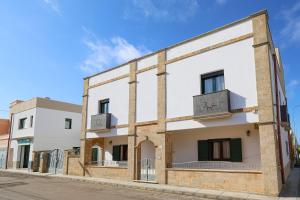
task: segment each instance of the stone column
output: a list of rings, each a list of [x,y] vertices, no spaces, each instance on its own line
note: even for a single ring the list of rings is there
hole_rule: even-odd
[[[137,63],[135,60],[130,63],[129,88],[129,108],[128,125],[129,123],[128,132],[128,168],[131,181],[137,179],[136,165],[137,161],[136,156],[136,129],[135,125],[136,121],[136,77]]]
[[[33,152],[32,155],[32,171],[34,172],[38,172],[39,170],[40,155],[40,153],[38,152]]]
[[[85,170],[86,158],[86,137],[87,119],[88,101],[88,95],[89,83],[89,79],[85,79],[84,82],[84,91],[83,95],[82,114],[82,122],[81,126],[80,143],[80,165],[83,167],[82,172],[82,176],[86,175],[85,174]]]
[[[48,163],[49,153],[47,152],[41,152],[40,157],[40,161],[39,172],[42,173],[47,173],[48,171]]]
[[[166,63],[165,65],[166,59],[166,50],[163,50],[158,53],[157,82],[157,93],[158,91],[157,100],[157,120],[158,118],[157,132],[160,136],[160,144],[156,150],[156,163],[157,181],[160,183],[166,184],[167,182],[166,170],[168,162],[170,161],[169,157],[171,156],[169,150],[170,145],[166,133]]]
[[[66,150],[64,152],[64,161],[63,165],[64,163],[63,169],[63,173],[64,175],[68,175],[69,161],[68,157],[69,159],[69,152],[70,151]]]
[[[277,132],[275,129],[275,118],[273,96],[272,85],[270,55],[271,57],[270,46],[270,39],[268,35],[268,26],[267,22],[268,18],[267,13],[263,13],[253,17],[252,22],[253,22],[254,44],[254,49],[256,72],[257,95],[258,101],[259,123],[260,144],[261,160],[261,166],[264,178],[264,186],[265,194],[272,195],[278,195],[280,191],[282,185],[281,180],[279,161],[278,149]]]

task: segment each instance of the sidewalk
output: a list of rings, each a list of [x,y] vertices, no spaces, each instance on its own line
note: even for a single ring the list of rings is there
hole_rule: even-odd
[[[114,187],[119,187],[136,189],[149,190],[169,193],[176,194],[182,194],[186,195],[199,197],[204,198],[226,200],[269,200],[274,199],[278,200],[289,199],[295,199],[297,198],[273,197],[265,196],[246,193],[232,192],[213,190],[202,189],[182,187],[167,185],[153,184],[122,181],[110,179],[99,178],[85,177],[64,175],[52,174],[47,173],[43,174],[36,172],[30,172],[22,170],[14,170],[8,169],[10,170],[0,170],[0,173],[17,173],[35,176],[41,176],[53,178],[60,178],[72,180],[99,184],[110,185]],[[300,173],[298,171],[293,173]]]
[[[298,197],[300,200],[300,168],[296,167],[291,172],[286,183],[283,188],[280,195],[282,197],[291,197],[288,199],[292,199],[292,197]]]

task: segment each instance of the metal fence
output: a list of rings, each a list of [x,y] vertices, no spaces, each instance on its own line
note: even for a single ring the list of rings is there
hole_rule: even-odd
[[[93,161],[90,163],[91,165],[102,166],[116,167],[120,167],[125,168],[128,166],[128,162],[126,161],[117,161],[107,160],[103,160],[101,161]]]
[[[259,163],[245,163],[235,162],[217,161],[193,161],[189,162],[177,163],[172,163],[172,168],[177,168],[196,169],[215,169],[242,170],[260,170],[261,167]]]

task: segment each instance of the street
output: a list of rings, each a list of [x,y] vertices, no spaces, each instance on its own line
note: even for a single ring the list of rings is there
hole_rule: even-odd
[[[180,195],[133,189],[121,188],[115,188],[112,186],[88,183],[57,178],[32,176],[23,174],[4,173],[0,171],[0,200],[71,200],[111,200],[160,200],[179,200],[184,199],[193,200],[191,199],[199,200],[204,199],[190,196]]]

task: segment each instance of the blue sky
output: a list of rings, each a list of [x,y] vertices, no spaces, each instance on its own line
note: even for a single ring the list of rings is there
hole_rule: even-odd
[[[51,98],[80,104],[82,100],[82,78],[93,73],[178,42],[247,16],[261,9],[268,9],[269,13],[271,30],[275,44],[280,48],[285,69],[285,75],[290,113],[295,116],[295,123],[300,122],[300,107],[293,109],[300,101],[299,91],[300,87],[300,71],[298,59],[300,55],[300,0],[290,0],[242,0],[117,0],[113,1],[103,0],[3,0],[0,4],[0,110],[7,110],[10,102],[16,99],[29,99],[36,96]],[[0,117],[7,117],[7,112],[0,111]],[[296,125],[296,131],[300,132],[300,125]]]

